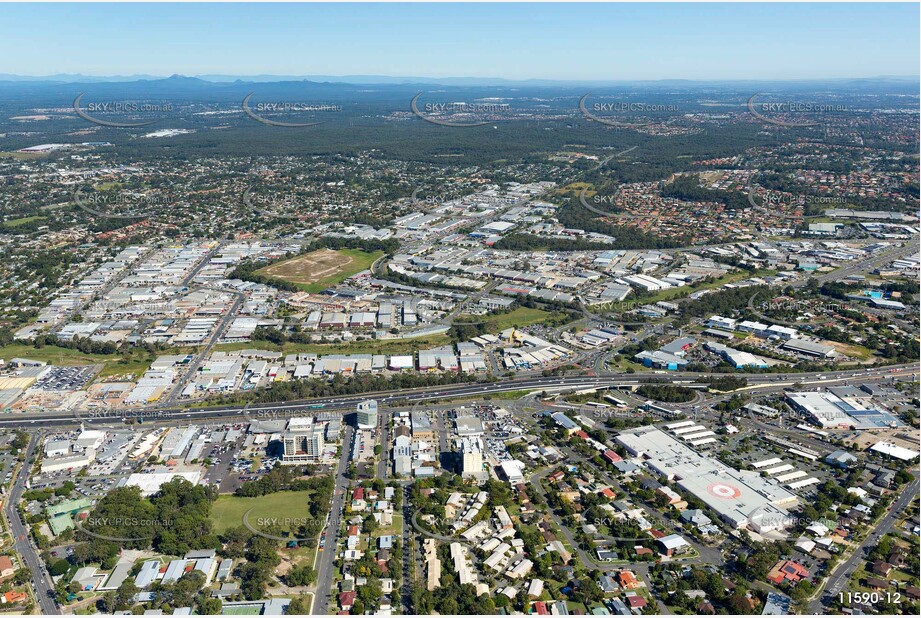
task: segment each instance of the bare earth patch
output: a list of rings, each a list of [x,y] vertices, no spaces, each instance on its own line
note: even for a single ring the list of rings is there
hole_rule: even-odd
[[[343,253],[328,249],[322,249],[259,269],[260,273],[295,283],[302,284],[311,284],[332,276],[346,269],[353,262],[353,258]]]

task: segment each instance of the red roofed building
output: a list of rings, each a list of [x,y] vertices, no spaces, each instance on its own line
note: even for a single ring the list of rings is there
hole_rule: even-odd
[[[352,497],[353,500],[364,500],[364,488],[358,487],[353,490]]]
[[[789,560],[784,561],[779,561],[767,575],[766,579],[776,585],[778,585],[784,581],[797,582],[809,576],[808,572],[802,565]]]
[[[616,493],[611,489],[607,487],[603,489],[602,489],[600,493],[605,497],[609,499],[613,499],[616,497]]]
[[[357,591],[347,591],[339,594],[338,598],[341,608],[346,611],[350,611],[352,608],[357,595]]]
[[[5,593],[0,597],[5,604],[21,603],[27,600],[27,595],[23,592],[13,590]]]
[[[645,607],[647,603],[646,599],[642,596],[638,594],[630,594],[625,597],[628,606],[633,609]]]
[[[548,609],[545,602],[540,601],[533,604],[533,613],[540,615],[550,615],[551,612]]]
[[[619,585],[626,590],[632,590],[637,588],[639,584],[634,574],[628,570],[624,570],[619,572],[616,576]]]
[[[609,449],[604,451],[603,456],[607,461],[613,464],[622,461],[622,459],[617,453]]]
[[[583,430],[579,430],[573,433],[573,435],[580,438],[584,440],[588,440],[589,439],[589,435]]]

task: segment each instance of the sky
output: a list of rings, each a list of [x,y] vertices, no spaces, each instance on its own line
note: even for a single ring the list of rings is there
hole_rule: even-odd
[[[607,80],[808,79],[919,75],[919,3],[813,4],[432,4],[0,4],[0,73],[37,76],[64,73],[92,75],[373,75],[431,77],[494,77],[512,79]]]

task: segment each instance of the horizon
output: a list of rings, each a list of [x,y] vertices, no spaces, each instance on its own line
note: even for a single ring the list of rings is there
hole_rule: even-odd
[[[629,4],[340,4],[190,4],[70,5],[6,3],[4,20],[0,26],[1,74],[30,78],[74,74],[96,79],[138,76],[315,76],[437,80],[456,79],[587,82],[652,81],[762,81],[808,81],[838,79],[878,79],[884,76],[917,77],[918,21],[921,16],[917,3],[816,3],[764,5],[755,3],[681,4]]]
[[[367,84],[373,84],[372,79],[393,80],[405,80],[394,84],[410,85],[416,81],[431,82],[435,83],[447,81],[465,81],[477,86],[476,80],[481,80],[484,85],[488,82],[526,83],[531,82],[544,82],[563,86],[587,84],[624,84],[677,82],[700,83],[809,83],[886,80],[902,81],[921,80],[921,74],[911,75],[886,74],[862,76],[846,76],[831,78],[788,78],[763,79],[749,78],[723,79],[696,79],[674,78],[644,79],[593,79],[571,80],[535,77],[524,79],[516,79],[470,75],[455,75],[439,77],[390,74],[360,74],[338,75],[308,74],[296,75],[274,74],[186,74],[175,72],[161,75],[139,74],[103,74],[63,73],[39,75],[8,73],[0,73],[0,81],[58,81],[66,83],[76,83],[81,80],[94,80],[102,82],[154,81],[174,79],[193,79],[210,83],[231,83],[235,81],[272,82],[297,81],[313,81],[335,83],[329,80],[337,80],[341,83],[357,83],[346,81],[351,79],[360,80]]]

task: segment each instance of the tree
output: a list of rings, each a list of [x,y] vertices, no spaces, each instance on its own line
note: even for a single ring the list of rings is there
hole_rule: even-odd
[[[140,590],[135,584],[132,579],[126,579],[119,587],[116,592],[116,609],[121,611],[131,609],[134,604],[134,600],[135,596]]]
[[[302,595],[293,599],[287,609],[287,614],[292,615],[305,615],[309,614],[310,608],[310,603],[308,599],[305,595]]]
[[[104,614],[113,614],[117,609],[116,593],[113,591],[109,591],[104,594],[97,604],[97,608]]]
[[[382,595],[382,586],[380,580],[376,577],[368,577],[367,582],[364,586],[357,587],[357,599],[363,602],[366,608],[377,608]]]
[[[70,567],[70,565],[68,561],[64,559],[58,559],[50,566],[49,571],[51,575],[56,577],[62,575],[67,572]]]
[[[218,598],[206,598],[198,605],[198,613],[204,615],[220,615],[222,612],[222,601]]]
[[[362,525],[362,532],[369,534],[373,533],[374,531],[378,529],[379,525],[376,520],[372,515],[367,515],[364,519]]]
[[[316,570],[310,565],[304,565],[292,568],[287,574],[286,579],[289,586],[306,586],[312,584],[316,578]]]

